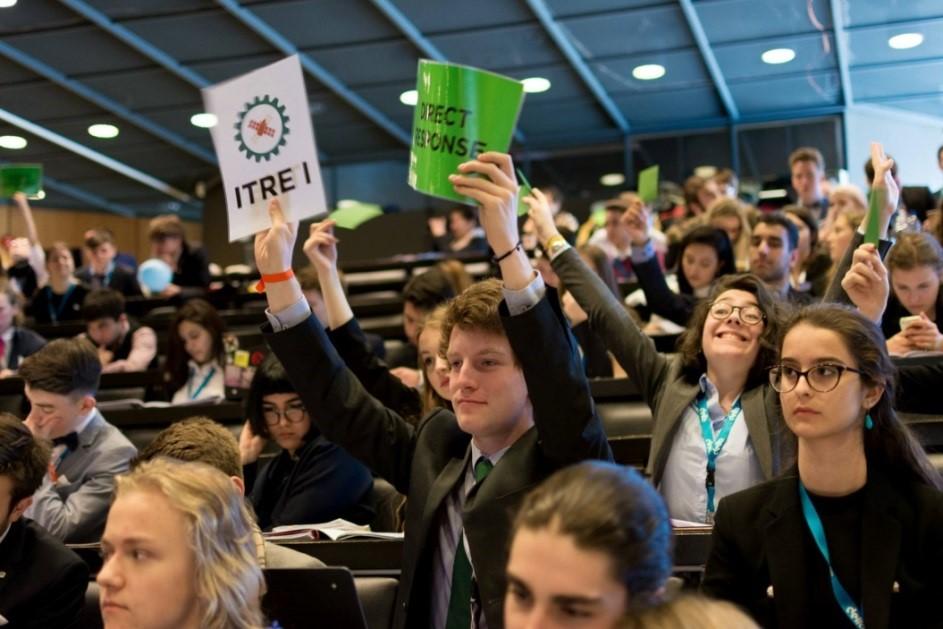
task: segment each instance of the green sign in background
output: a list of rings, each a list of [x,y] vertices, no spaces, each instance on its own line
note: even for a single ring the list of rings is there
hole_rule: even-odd
[[[0,197],[11,197],[17,192],[22,192],[28,196],[35,197],[42,189],[43,170],[41,164],[5,164],[0,166]]]
[[[448,179],[449,175],[457,173],[458,165],[472,159],[479,153],[490,151],[508,152],[523,99],[523,86],[521,82],[500,75],[466,66],[420,60],[417,75],[418,100],[414,112],[413,133],[408,180],[410,186],[420,192],[447,199],[474,205],[475,201],[455,193]]]

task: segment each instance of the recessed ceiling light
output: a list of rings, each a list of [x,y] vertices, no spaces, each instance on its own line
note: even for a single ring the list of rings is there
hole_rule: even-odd
[[[919,33],[902,33],[889,38],[888,43],[889,46],[894,49],[907,49],[914,48],[922,44],[924,40],[924,36]]]
[[[215,114],[209,113],[198,113],[191,116],[190,121],[192,125],[202,128],[212,128],[217,124],[218,120]]]
[[[96,138],[107,139],[114,138],[119,134],[119,130],[116,126],[109,124],[94,124],[88,127],[88,134]]]
[[[635,67],[632,71],[633,77],[639,80],[653,80],[658,79],[664,76],[666,72],[664,66],[657,64],[646,64]]]
[[[601,176],[599,181],[602,185],[610,187],[622,185],[626,179],[622,173],[608,173]]]
[[[761,58],[763,62],[774,65],[787,63],[793,60],[796,55],[794,50],[789,48],[774,48],[766,51],[762,53]]]
[[[541,77],[529,77],[522,80],[524,91],[528,93],[539,93],[544,92],[550,89],[551,83],[548,79]]]
[[[41,200],[45,199],[46,195],[45,191],[44,190],[40,190],[35,196],[35,200]]]
[[[21,136],[9,135],[0,136],[0,148],[15,150],[24,149],[27,145],[27,140]]]
[[[0,8],[8,8],[13,6],[17,4],[17,0],[0,0]]]
[[[399,99],[404,105],[415,106],[418,101],[418,92],[414,89],[405,91],[400,95]]]

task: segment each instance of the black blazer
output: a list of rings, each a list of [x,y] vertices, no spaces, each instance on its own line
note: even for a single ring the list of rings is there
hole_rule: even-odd
[[[265,325],[266,338],[302,398],[324,436],[342,446],[408,497],[405,530],[404,556],[393,627],[429,628],[431,580],[442,508],[469,464],[470,436],[461,431],[454,415],[443,408],[430,413],[416,428],[368,394],[354,375],[346,368],[313,315],[306,322],[275,334]],[[523,315],[510,316],[502,303],[502,319],[510,344],[522,367],[534,410],[535,426],[509,448],[485,481],[468,496],[462,516],[486,620],[491,629],[503,628],[503,604],[506,586],[505,570],[512,517],[527,492],[557,469],[584,459],[612,460],[601,422],[595,411],[576,346],[551,288],[548,295]]]
[[[46,339],[30,329],[16,326],[12,340],[12,347],[10,353],[7,367],[12,370],[16,370],[22,359],[27,357],[42,348],[47,343]]]
[[[748,611],[762,627],[814,627],[821,616],[809,603],[809,571],[826,571],[803,518],[798,488],[798,478],[795,468],[789,475],[723,498],[716,514],[711,548],[701,588],[707,595],[734,602]],[[871,468],[865,489],[861,538],[861,602],[867,629],[890,627],[943,627],[939,605],[943,584],[943,493],[916,482],[893,481]],[[772,586],[772,598],[767,587]]]
[[[81,308],[85,298],[89,291],[88,287],[80,283],[74,285],[65,302],[59,301],[58,313],[52,304],[52,287],[48,285],[38,290],[31,301],[26,312],[38,323],[46,324],[67,321],[82,320]]]
[[[22,518],[12,524],[6,537],[0,545],[0,612],[15,629],[52,629],[76,627],[79,613],[82,608],[89,579],[89,569],[83,560],[30,519]]]
[[[666,283],[665,277],[657,258],[653,257],[641,263],[632,262],[640,286],[645,294],[647,306],[651,312],[679,325],[686,326],[692,315],[699,299],[693,295],[673,292]]]
[[[116,263],[107,284],[107,288],[116,290],[126,296],[141,296],[142,292],[134,270],[122,264]],[[100,281],[94,276],[90,267],[83,267],[76,272],[76,277],[83,283],[93,288],[102,288]]]

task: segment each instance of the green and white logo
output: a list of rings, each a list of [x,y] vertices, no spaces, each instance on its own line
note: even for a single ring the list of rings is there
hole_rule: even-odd
[[[288,125],[290,118],[286,115],[285,106],[279,103],[278,99],[265,95],[248,102],[240,113],[234,127],[236,131],[235,140],[238,144],[238,149],[246,154],[246,158],[258,162],[264,159],[268,161],[279,154],[280,148],[286,144],[286,136],[290,133]]]

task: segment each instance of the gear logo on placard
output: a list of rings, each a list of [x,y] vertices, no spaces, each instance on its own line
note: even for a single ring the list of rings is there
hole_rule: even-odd
[[[286,107],[278,102],[279,100],[268,95],[263,95],[246,104],[234,126],[236,133],[234,138],[238,145],[238,149],[246,154],[246,158],[259,162],[263,159],[268,161],[279,154],[280,148],[286,144],[286,137],[290,132],[288,125],[290,118],[285,114]]]

